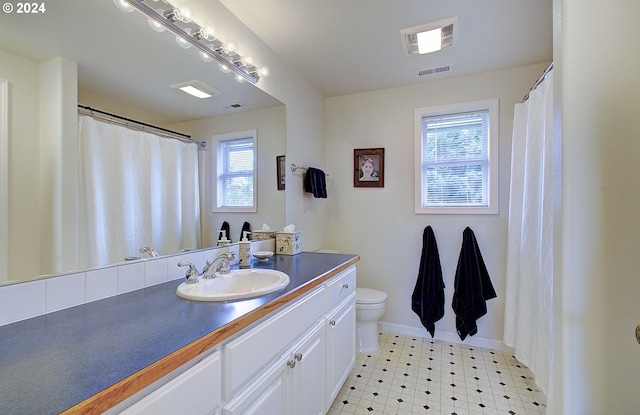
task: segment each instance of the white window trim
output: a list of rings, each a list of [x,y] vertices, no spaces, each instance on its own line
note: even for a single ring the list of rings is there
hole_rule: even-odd
[[[498,152],[499,138],[499,102],[497,98],[415,109],[415,145],[414,149],[415,159],[415,214],[497,214],[499,199],[498,191],[499,181],[499,156]],[[426,116],[435,116],[489,109],[489,137],[487,147],[489,167],[488,188],[488,207],[462,207],[458,206],[424,207],[422,205],[422,118]]]
[[[229,133],[216,135],[212,137],[214,145],[215,153],[213,157],[213,174],[212,211],[218,213],[253,213],[257,212],[258,191],[258,180],[257,169],[258,155],[257,130],[249,130]],[[253,140],[254,158],[253,172],[254,176],[253,201],[252,206],[248,207],[238,207],[218,206],[218,150],[220,142],[233,139],[245,138],[251,136]]]

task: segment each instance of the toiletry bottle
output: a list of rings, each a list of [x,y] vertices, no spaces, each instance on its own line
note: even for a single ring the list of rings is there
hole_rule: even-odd
[[[219,241],[218,239],[218,246],[222,247],[223,246],[227,246],[231,243],[230,242],[227,238],[226,234],[226,230],[222,230],[221,233],[222,233],[222,237]]]
[[[244,230],[242,239],[239,243],[239,267],[249,267],[251,263],[251,245],[246,235],[252,233]]]

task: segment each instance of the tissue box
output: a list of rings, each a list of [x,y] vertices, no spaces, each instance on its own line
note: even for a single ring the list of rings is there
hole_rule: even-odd
[[[295,255],[301,253],[301,232],[276,232],[276,254],[287,255]]]
[[[273,231],[263,231],[259,230],[261,231],[253,231],[252,235],[254,240],[261,240],[270,239],[274,233]]]

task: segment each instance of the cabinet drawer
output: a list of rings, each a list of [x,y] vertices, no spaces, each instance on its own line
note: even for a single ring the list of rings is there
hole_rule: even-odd
[[[248,380],[252,375],[263,367],[301,335],[319,319],[323,316],[325,303],[324,290],[320,287],[313,291],[284,310],[224,346],[224,397],[229,397],[234,390]]]
[[[355,292],[356,284],[356,267],[352,266],[346,270],[331,279],[327,284],[327,310],[330,310],[350,295]]]
[[[220,383],[221,373],[220,352],[216,351],[194,366],[121,412],[120,415],[172,415],[182,413],[207,415],[213,413],[221,403],[220,391],[221,387]]]

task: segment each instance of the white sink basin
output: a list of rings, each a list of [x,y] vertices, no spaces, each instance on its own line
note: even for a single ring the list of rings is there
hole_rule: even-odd
[[[206,279],[200,278],[198,283],[194,284],[183,283],[178,286],[176,293],[179,297],[190,300],[201,301],[223,301],[253,298],[274,292],[284,288],[289,284],[290,280],[289,276],[281,271],[262,269],[242,269],[240,270],[232,270],[230,274],[226,275],[218,276],[212,279]]]

